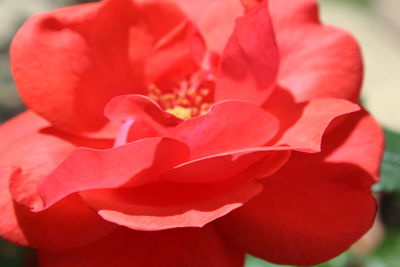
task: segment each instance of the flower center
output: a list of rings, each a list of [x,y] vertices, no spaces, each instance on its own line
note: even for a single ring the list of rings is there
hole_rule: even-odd
[[[150,84],[148,87],[148,96],[159,104],[166,111],[182,119],[188,119],[195,116],[201,115],[206,113],[212,105],[214,96],[215,80],[212,74],[203,70],[200,70],[188,78],[177,83],[173,86],[171,90],[164,92],[154,84]]]

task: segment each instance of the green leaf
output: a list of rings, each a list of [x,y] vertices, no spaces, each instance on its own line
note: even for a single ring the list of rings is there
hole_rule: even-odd
[[[248,255],[247,254],[246,259],[245,267],[291,267],[287,265],[279,265],[273,264],[255,257]],[[347,266],[347,265],[349,261],[349,253],[345,253],[325,263],[317,265],[314,266],[318,267],[340,267]]]
[[[15,267],[22,266],[22,256],[23,248],[17,246],[7,242],[5,240],[1,239],[0,240],[0,266],[9,267]]]
[[[385,132],[386,143],[386,147],[384,156],[381,168],[381,182],[374,185],[373,190],[376,192],[400,192],[400,134],[386,129]]]
[[[245,267],[286,267],[283,265],[276,265],[260,259],[252,256],[250,255],[246,255],[246,258]]]

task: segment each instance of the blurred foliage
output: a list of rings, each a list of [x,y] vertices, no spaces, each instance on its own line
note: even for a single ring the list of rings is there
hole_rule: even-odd
[[[0,122],[3,122],[12,117],[18,114],[24,110],[25,108],[24,106],[20,105],[10,107],[6,106],[0,105]]]
[[[349,259],[349,257],[347,253],[345,253],[332,260],[329,262],[318,265],[316,266],[321,267],[353,267],[352,265],[348,265]],[[254,257],[248,255],[246,259],[246,262],[245,267],[289,267],[291,266],[279,265],[273,264]]]
[[[13,245],[0,238],[0,267],[37,267],[36,255],[33,250]]]
[[[356,4],[360,6],[367,6],[371,4],[375,0],[331,0],[329,1],[343,2],[347,4]],[[325,0],[318,0],[321,1],[327,1]]]
[[[386,192],[384,193],[393,192],[400,192],[400,134],[386,129],[385,132],[386,143],[385,146],[385,152],[383,162],[381,168],[381,182],[377,183],[373,188],[375,192]]]

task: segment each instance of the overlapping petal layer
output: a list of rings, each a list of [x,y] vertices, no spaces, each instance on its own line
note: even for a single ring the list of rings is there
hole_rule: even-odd
[[[99,211],[100,215],[107,220],[136,229],[156,230],[187,226],[201,226],[239,207],[261,190],[249,179],[266,177],[278,169],[287,161],[290,149],[319,151],[321,138],[333,118],[357,110],[358,106],[346,101],[324,99],[312,101],[310,111],[301,104],[299,109],[303,114],[302,119],[290,129],[295,129],[292,138],[279,138],[286,147],[257,147],[269,141],[277,128],[275,120],[263,110],[250,103],[235,101],[229,101],[218,104],[206,115],[182,121],[162,110],[152,101],[142,96],[130,95],[116,98],[107,107],[107,116],[118,121],[130,121],[141,120],[141,125],[148,125],[156,136],[164,136],[177,139],[188,145],[191,156],[194,160],[184,163],[189,157],[187,152],[180,162],[175,162],[153,175],[146,168],[146,175],[140,177],[141,173],[132,173],[132,164],[126,163],[127,169],[119,167],[119,163],[127,160],[133,162],[147,158],[142,155],[134,157],[132,151],[140,151],[149,156],[155,155],[151,151],[145,153],[149,140],[162,140],[159,138],[148,138],[114,148],[104,153],[99,151],[76,151],[54,172],[45,181],[39,191],[46,202],[47,196],[53,195],[50,206],[70,193],[82,191],[81,195],[90,206]],[[297,140],[297,132],[306,130],[307,134],[316,138],[311,145],[300,138],[298,142],[292,144],[286,140]],[[77,168],[80,162],[87,162],[88,158],[93,159],[93,166],[104,166],[105,170],[84,166]],[[70,177],[71,172],[75,173],[76,181],[65,186],[62,181],[67,181],[64,177]],[[242,138],[240,142],[233,142],[239,130],[244,137],[249,133],[249,139]],[[110,179],[109,169],[114,175],[122,170],[121,180]],[[90,183],[90,187],[85,187],[80,177],[87,177]],[[324,113],[316,112],[326,105],[333,108]],[[180,192],[190,192],[191,201],[187,200]],[[169,196],[167,202],[164,197],[171,194],[176,197],[176,204]],[[176,148],[164,150],[178,153],[183,149]],[[105,186],[98,182],[98,177],[104,177]],[[199,152],[201,148],[214,149],[205,153]],[[144,147],[138,150],[134,145],[143,143]],[[131,146],[126,155],[119,152]],[[196,200],[195,194],[208,197]],[[250,127],[249,120],[253,120],[257,123]],[[243,130],[242,123],[247,123],[247,128]],[[222,120],[230,124],[217,124]],[[71,184],[75,186],[72,191],[68,189]],[[216,190],[213,195],[208,195],[212,190]],[[164,207],[160,207],[161,199],[164,203]],[[147,166],[150,164],[139,164],[138,166]],[[207,211],[201,211],[205,207],[209,207]],[[83,192],[89,189],[98,189],[87,192]],[[228,185],[235,181],[235,186]],[[120,189],[121,186],[132,188]],[[237,180],[242,176],[246,178]]]
[[[101,216],[107,220],[136,229],[156,230],[187,226],[201,226],[240,206],[261,190],[259,183],[250,179],[275,170],[285,163],[291,153],[286,149],[256,147],[264,144],[274,136],[278,126],[276,119],[260,108],[247,102],[233,101],[217,104],[208,114],[185,121],[180,120],[162,110],[150,100],[142,96],[130,95],[116,98],[107,106],[106,115],[117,121],[133,121],[133,127],[137,119],[143,125],[150,127],[157,137],[142,136],[142,139],[103,151],[80,149],[69,155],[65,161],[43,181],[39,188],[39,193],[44,201],[46,208],[73,192],[80,192],[86,203],[98,211]],[[261,161],[268,165],[262,168],[258,166],[255,172],[251,167]],[[152,202],[152,198],[165,203],[161,206]],[[162,149],[158,146],[161,141],[168,143]],[[238,133],[243,137],[240,142],[235,141]],[[254,124],[249,124],[248,120],[255,119]],[[242,125],[246,122],[248,127],[244,129]],[[184,143],[190,148],[190,158],[188,150]],[[220,124],[220,119],[228,123]],[[173,202],[171,196],[177,197]],[[187,161],[192,158],[196,160]]]
[[[321,151],[321,141],[327,128],[334,119],[347,114],[352,113],[361,109],[358,105],[343,99],[325,98],[319,98],[306,102],[299,103],[294,101],[293,96],[290,91],[280,88],[276,88],[273,94],[263,107],[280,119],[281,125],[280,130],[272,141],[276,145],[288,145],[291,147],[299,148],[299,150],[307,152],[317,152]],[[283,108],[282,103],[286,103]]]

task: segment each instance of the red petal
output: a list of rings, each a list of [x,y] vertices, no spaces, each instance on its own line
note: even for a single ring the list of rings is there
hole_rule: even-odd
[[[146,138],[129,144],[108,150],[96,150],[85,148],[81,148],[77,149],[67,157],[65,161],[61,164],[49,175],[42,182],[38,188],[38,192],[44,203],[44,209],[52,205],[61,199],[73,193],[85,190],[111,188],[119,187],[127,184],[134,185],[155,182],[160,174],[185,161],[189,156],[189,150],[185,145],[172,139],[162,138]]]
[[[336,164],[323,162],[319,155],[297,154],[276,174],[264,180],[264,191],[256,198],[248,203],[243,207],[223,218],[219,226],[229,240],[245,251],[256,256],[274,263],[307,266],[320,263],[338,255],[346,250],[372,226],[376,210],[376,205],[370,191],[372,177],[360,168],[345,162]]]
[[[162,38],[154,47],[150,53],[146,61],[146,81],[151,84],[151,83],[155,84],[160,88],[167,89],[171,87],[175,82],[183,79],[193,72],[198,69],[202,62],[205,52],[205,43],[196,26],[187,20],[181,23],[167,35]]]
[[[351,113],[361,109],[358,105],[352,103],[346,100],[338,99],[317,99],[304,103],[295,103],[291,98],[291,94],[284,90],[277,88],[269,100],[265,105],[266,110],[270,112],[280,119],[281,127],[273,142],[278,145],[287,145],[306,152],[317,152],[321,150],[321,143],[322,137],[330,123],[336,118],[345,114]]]
[[[362,168],[375,178],[376,181],[379,180],[379,171],[384,149],[384,135],[382,129],[373,118],[364,110],[348,116],[345,121],[335,127],[325,138],[327,139],[323,144],[323,152],[326,157],[326,161],[334,163],[346,162]]]
[[[60,253],[39,252],[40,265],[44,267],[68,267],[72,266],[77,267],[107,267],[111,266],[126,267],[136,266],[157,267],[183,266],[200,267],[206,266],[213,267],[242,267],[244,263],[244,254],[229,246],[212,227],[207,227],[200,229],[190,229],[190,228],[175,230],[152,232],[138,232],[121,228],[106,238],[94,243],[76,250]]]
[[[184,227],[201,227],[239,207],[260,192],[261,188],[260,183],[254,180],[250,180],[245,174],[219,183],[195,184],[188,184],[165,182],[160,182],[132,188],[84,191],[80,193],[86,203],[94,209],[106,220],[137,230],[141,230],[150,231]]]
[[[42,128],[48,125],[36,115],[30,112],[26,112],[1,126],[0,131],[0,137],[7,142],[1,146],[0,161],[0,166],[4,167],[17,166],[22,168],[22,173],[18,172],[11,176],[6,174],[1,180],[0,198],[7,221],[7,225],[0,229],[1,235],[10,240],[19,244],[39,248],[52,250],[65,249],[80,246],[102,237],[110,232],[115,226],[104,221],[85,205],[77,194],[59,203],[51,209],[38,214],[32,213],[28,207],[36,207],[41,205],[41,201],[36,192],[37,184],[77,145],[84,145],[98,147],[109,145],[109,142],[93,141],[71,137],[64,134],[60,134],[50,128]],[[69,216],[73,213],[78,216]]]
[[[234,27],[234,20],[244,12],[243,8],[239,0],[205,0],[201,1],[185,0],[171,0],[175,3],[182,9],[191,20],[200,28],[201,32],[205,39],[207,44],[207,47],[213,51],[218,52],[222,52]]]
[[[194,117],[188,120],[183,121],[164,111],[156,104],[146,97],[135,95],[127,95],[114,98],[106,107],[106,114],[111,120],[122,121],[134,120],[129,135],[133,139],[154,136],[165,136],[174,138],[183,142],[189,145],[191,150],[191,159],[199,158],[211,155],[260,146],[266,144],[277,132],[279,124],[275,117],[266,112],[261,108],[251,103],[236,101],[227,101],[215,104],[208,113],[202,116]]]
[[[279,66],[279,53],[277,48],[268,10],[267,1],[265,1],[254,10],[248,14],[237,19],[236,25],[233,33],[224,51],[217,79],[217,85],[215,95],[215,99],[218,101],[226,99],[239,99],[261,104],[266,100],[271,93],[275,82]]]
[[[51,122],[54,126],[67,132],[108,137],[114,133],[114,127],[108,123],[103,114],[104,105],[113,97],[117,95],[144,91],[143,70],[144,57],[161,33],[160,29],[167,30],[165,25],[174,26],[170,21],[176,23],[178,19],[182,19],[182,15],[176,12],[170,12],[171,8],[163,10],[168,14],[169,22],[155,32],[152,17],[145,13],[155,11],[156,15],[161,13],[159,5],[145,5],[141,7],[136,7],[132,1],[101,1],[103,2],[75,6],[35,15],[24,24],[14,39],[11,49],[11,58],[14,77],[19,91],[25,103],[33,110]]]
[[[363,71],[360,48],[352,36],[345,32],[330,26],[321,25],[318,20],[318,12],[316,0],[301,0],[297,1],[285,0],[270,0],[270,7],[273,23],[276,30],[276,36],[281,58],[281,64],[278,82],[291,90],[297,101],[305,101],[320,97],[329,97],[342,98],[354,101],[358,101]]]

